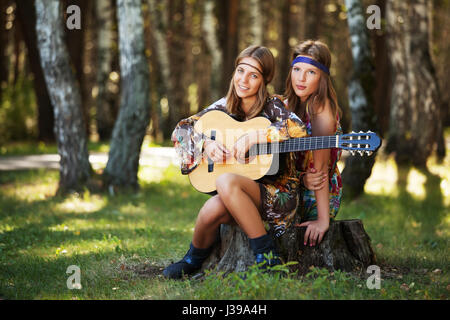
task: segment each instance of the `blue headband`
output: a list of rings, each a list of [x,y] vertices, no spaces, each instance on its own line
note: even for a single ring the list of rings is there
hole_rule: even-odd
[[[312,65],[315,66],[323,71],[327,74],[329,75],[330,73],[328,68],[319,62],[308,57],[302,56],[298,56],[300,57],[296,57],[292,63],[291,66],[294,66],[295,63],[302,62],[307,63]]]

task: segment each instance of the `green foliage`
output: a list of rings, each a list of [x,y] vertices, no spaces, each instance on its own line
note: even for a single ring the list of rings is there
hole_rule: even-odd
[[[2,90],[2,99],[0,102],[0,146],[8,141],[28,139],[31,138],[36,137],[37,133],[36,121],[37,117],[36,112],[36,106],[35,97],[32,79],[21,77],[19,77],[15,86],[11,85]]]

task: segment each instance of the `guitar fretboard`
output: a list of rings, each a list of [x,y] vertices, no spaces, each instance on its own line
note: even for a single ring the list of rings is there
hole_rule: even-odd
[[[335,148],[337,136],[320,136],[316,137],[292,138],[283,142],[275,143],[264,143],[255,145],[251,148],[249,153],[253,156],[258,155],[270,154],[299,151],[312,150]]]

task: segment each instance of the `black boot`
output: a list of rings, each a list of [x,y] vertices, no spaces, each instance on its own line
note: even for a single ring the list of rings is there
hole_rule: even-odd
[[[190,248],[186,254],[183,259],[169,266],[163,270],[163,275],[168,278],[174,279],[178,279],[185,275],[190,275],[194,273],[200,269],[203,263],[210,254],[214,246],[204,249],[195,248],[191,242]]]
[[[255,255],[256,264],[260,263],[265,262],[265,264],[261,266],[261,269],[265,269],[269,266],[273,266],[281,264],[279,257],[278,251],[274,242],[270,234],[265,235],[257,238],[249,239],[251,249],[252,249]],[[271,258],[266,257],[266,254],[270,256],[270,252],[272,254]]]

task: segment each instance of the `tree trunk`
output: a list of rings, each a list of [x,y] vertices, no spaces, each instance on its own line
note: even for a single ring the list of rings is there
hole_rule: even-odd
[[[350,34],[353,62],[353,73],[352,78],[348,86],[349,101],[352,119],[352,131],[373,131],[378,132],[376,117],[373,108],[373,93],[375,85],[374,78],[374,71],[368,35],[366,32],[365,16],[362,2],[359,0],[346,0],[347,16]],[[347,157],[345,167],[342,176],[344,186],[345,194],[351,198],[357,197],[364,192],[364,186],[366,181],[370,176],[375,160],[375,155],[359,159],[359,157]]]
[[[186,32],[184,23],[185,11],[185,6],[184,1],[170,0],[168,6],[169,20],[167,37],[169,64],[169,69],[170,75],[168,79],[169,87],[167,100],[169,109],[167,121],[163,128],[165,137],[170,137],[173,130],[176,125],[181,119],[189,116],[188,105],[185,83],[185,65],[179,61],[186,61],[185,52],[185,44],[184,40]]]
[[[18,20],[21,25],[23,35],[27,48],[27,57],[29,61],[29,65],[33,74],[33,83],[36,96],[38,111],[38,139],[41,141],[54,141],[54,116],[53,109],[45,82],[44,76],[39,57],[38,47],[36,41],[36,15],[34,1],[18,1],[16,4],[17,8]]]
[[[389,121],[391,90],[392,86],[387,45],[387,35],[386,28],[384,25],[382,29],[378,30],[373,34],[374,40],[374,63],[376,67],[376,76],[374,98],[374,107],[378,120],[379,135],[384,138],[389,128]],[[381,10],[381,19],[386,20],[386,0],[377,0],[377,4]]]
[[[261,6],[261,1],[257,0],[250,0],[250,4],[249,2],[250,8],[250,31],[252,39],[252,43],[256,45],[263,45],[263,18]]]
[[[59,192],[65,192],[73,190],[80,190],[90,177],[92,170],[88,158],[86,134],[81,112],[81,101],[79,88],[76,84],[76,80],[69,63],[69,57],[63,37],[64,28],[61,11],[61,3],[57,0],[36,0],[36,29],[41,62],[51,101],[54,108],[55,120],[55,133],[60,159],[60,173]]]
[[[169,124],[168,113],[164,114],[162,109],[161,98],[166,97],[169,105],[173,104],[172,100],[173,100],[171,85],[170,72],[169,53],[168,44],[166,36],[168,29],[168,10],[167,5],[156,0],[148,0],[150,15],[150,19],[152,36],[154,40],[152,45],[155,49],[156,55],[155,68],[153,73],[160,79],[156,84],[157,100],[157,104],[154,109],[156,114],[155,118],[159,121],[156,125],[162,133],[162,139],[170,137],[172,127],[166,128],[163,124]]]
[[[428,0],[417,0],[405,2],[389,0],[387,4],[387,19],[389,55],[392,68],[392,93],[389,137],[387,151],[394,152],[397,164],[412,164],[419,167],[425,166],[438,138],[442,123],[440,117],[440,102],[435,74],[430,55],[430,9]]]
[[[291,271],[298,270],[300,274],[306,274],[311,266],[326,268],[331,271],[336,270],[359,273],[368,266],[376,263],[376,258],[370,243],[370,239],[365,231],[361,220],[342,220],[330,222],[330,226],[321,243],[314,247],[306,246],[302,243],[307,227],[290,227],[281,237],[276,240],[283,262],[295,261],[299,263],[292,266]],[[222,225],[220,230],[221,239],[210,256],[204,263],[201,270],[211,269],[227,273],[245,271],[250,265],[254,264],[254,255],[249,245],[248,239],[244,232],[237,226]]]
[[[87,21],[88,11],[91,4],[90,0],[64,0],[62,12],[67,16],[66,10],[68,6],[73,5],[80,7],[81,17],[81,29],[68,29],[64,23],[65,38],[71,62],[75,72],[77,83],[80,89],[81,101],[81,107],[82,115],[85,127],[86,133],[89,137],[89,117],[87,103],[86,90],[84,89],[86,78],[83,67],[84,55],[86,51],[85,40],[86,40],[85,36],[87,29]]]
[[[325,6],[324,0],[306,0],[306,23],[307,21],[306,30],[306,39],[318,39],[322,34],[322,27],[324,12],[324,4]]]
[[[290,53],[291,53],[289,41],[291,32],[291,13],[290,11],[293,4],[293,0],[288,0],[283,2],[281,9],[282,24],[281,29],[281,44],[279,58],[278,57],[280,67],[278,73],[279,75],[276,79],[276,92],[283,93],[286,89],[285,85],[287,76],[290,70],[289,66],[291,61]]]
[[[0,32],[0,103],[2,100],[2,93],[3,89],[7,86],[9,79],[9,58],[6,54],[6,50],[8,45],[8,35],[9,31],[5,28],[7,17],[6,10],[8,6],[9,1],[5,0],[0,0],[0,27],[1,25]]]
[[[448,62],[450,59],[450,43],[448,40],[448,27],[450,24],[450,15],[448,14],[450,7],[450,3],[442,1],[432,1],[432,11],[433,13],[432,25],[430,28],[433,32],[432,42],[433,44],[432,56],[434,64],[439,67],[436,70],[436,77],[438,81],[439,95],[441,99],[440,116],[442,123],[438,139],[437,154],[438,160],[441,161],[445,158],[446,152],[446,148],[443,128],[450,126],[450,83],[448,80],[448,74],[450,74],[450,65]],[[444,30],[439,26],[447,26]]]
[[[223,53],[222,76],[220,90],[220,92],[227,93],[232,74],[234,70],[234,62],[238,53],[238,18],[239,4],[238,0],[231,0],[229,1],[220,1],[218,5],[219,9],[219,29],[220,41]]]
[[[111,145],[108,162],[104,174],[104,179],[107,186],[131,188],[138,188],[137,170],[138,171],[140,151],[149,121],[150,110],[149,105],[149,73],[147,61],[145,55],[144,28],[140,0],[117,0],[117,11],[119,31],[119,39],[121,82],[122,86],[120,111],[112,135]]]
[[[112,5],[112,0],[97,0],[95,3],[95,7],[97,19],[97,40],[97,73],[96,86],[97,90],[96,101],[96,114],[97,130],[101,141],[110,140],[115,120],[112,103],[112,99],[109,97],[110,93],[108,89],[109,79],[112,68],[113,55],[112,44],[115,39],[113,29],[114,11]]]
[[[222,72],[221,68],[223,61],[223,55],[222,48],[220,48],[219,43],[217,36],[217,27],[215,22],[214,11],[214,7],[216,3],[214,0],[205,0],[204,5],[204,11],[203,22],[202,27],[205,34],[205,42],[207,46],[209,52],[211,56],[211,82],[210,86],[211,90],[211,98],[214,102],[219,99],[226,93],[221,91],[222,89],[220,85],[221,83],[221,76]]]

